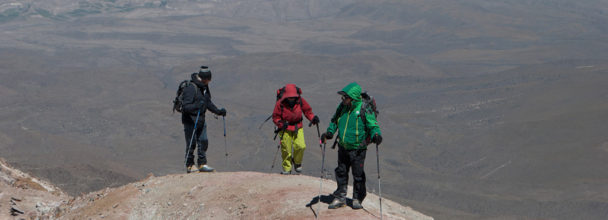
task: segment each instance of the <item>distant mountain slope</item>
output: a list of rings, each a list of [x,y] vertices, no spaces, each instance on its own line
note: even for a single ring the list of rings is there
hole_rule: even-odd
[[[240,1],[236,0],[170,0],[145,0],[141,1],[129,0],[118,0],[112,1],[102,0],[76,1],[64,0],[29,0],[27,1],[6,1],[0,4],[0,22],[4,22],[17,19],[26,19],[32,17],[43,17],[58,20],[66,20],[88,16],[105,16],[109,14],[127,16],[133,18],[154,17],[160,15],[184,16],[201,15],[209,15],[222,17],[247,18],[268,21],[282,21],[303,20],[334,15],[344,6],[357,0],[283,0],[279,1],[263,0]]]
[[[296,83],[321,119],[321,132],[325,128],[340,99],[335,92],[354,80],[376,97],[380,112],[379,120],[385,140],[380,148],[384,192],[388,198],[439,218],[452,219],[608,219],[608,162],[607,144],[608,98],[608,1],[602,0],[179,0],[172,1],[155,0],[6,0],[0,5],[0,154],[18,168],[50,181],[72,196],[118,186],[144,178],[147,173],[164,175],[183,172],[184,136],[179,114],[171,114],[171,107],[176,85],[203,64],[211,66],[214,75],[210,86],[215,104],[228,109],[226,146],[224,142],[222,119],[207,114],[210,163],[220,171],[278,172],[270,169],[277,142],[272,140],[272,123],[257,129],[272,110],[275,90],[287,83]],[[316,128],[304,126],[307,148],[304,158],[304,175],[318,176],[321,158]],[[376,173],[375,154],[370,150],[366,167],[369,177]],[[336,151],[327,149],[326,165],[329,171],[335,167]],[[371,191],[376,188],[375,181],[368,178]]]

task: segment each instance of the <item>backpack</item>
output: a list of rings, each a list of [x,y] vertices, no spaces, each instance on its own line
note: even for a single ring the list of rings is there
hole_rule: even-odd
[[[367,134],[366,141],[367,143],[371,143],[371,133],[370,135],[369,129],[367,125],[366,114],[368,114],[372,113],[377,120],[379,113],[379,112],[377,108],[376,102],[374,97],[369,95],[366,90],[360,94],[362,98],[362,103],[360,111],[360,116],[365,126],[366,134]]]
[[[177,112],[182,113],[183,109],[183,90],[191,84],[195,86],[196,88],[196,84],[193,83],[189,80],[183,80],[179,85],[176,94],[176,96],[173,101],[173,113],[177,111]]]
[[[374,97],[369,95],[367,92],[368,91],[365,91],[361,93],[362,101],[363,103],[361,107],[362,110],[365,110],[364,113],[371,113],[373,112],[376,119],[378,116],[379,112],[377,108],[376,102]]]
[[[276,101],[279,101],[282,97],[285,92],[285,87],[283,87],[279,89],[275,92],[277,93],[276,96]],[[296,85],[296,88],[298,96],[300,96],[302,94],[302,90],[298,87]]]

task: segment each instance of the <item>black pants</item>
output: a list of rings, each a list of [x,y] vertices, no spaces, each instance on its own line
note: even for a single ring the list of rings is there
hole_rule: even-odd
[[[338,166],[335,170],[335,174],[337,183],[337,189],[333,194],[337,199],[345,200],[347,191],[348,181],[349,176],[348,172],[352,167],[352,173],[354,181],[353,186],[353,199],[358,199],[361,203],[366,196],[366,188],[365,184],[366,180],[364,169],[364,163],[366,155],[366,150],[346,150],[341,146],[339,146],[338,155]]]
[[[206,123],[203,122],[198,124],[196,128],[196,132],[194,132],[194,139],[191,139],[193,133],[194,127],[194,123],[184,123],[184,130],[186,142],[186,166],[190,166],[194,165],[194,151],[196,147],[198,150],[198,165],[202,165],[207,164],[207,160],[206,153],[208,146],[208,141],[206,129]],[[190,145],[191,140],[194,142]]]

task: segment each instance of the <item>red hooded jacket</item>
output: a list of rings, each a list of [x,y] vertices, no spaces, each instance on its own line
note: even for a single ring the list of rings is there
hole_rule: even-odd
[[[305,99],[298,94],[297,89],[295,84],[287,84],[285,87],[285,92],[281,98],[281,99],[276,102],[272,117],[275,124],[278,128],[283,128],[283,123],[287,122],[288,126],[287,130],[292,131],[296,131],[296,124],[298,129],[302,127],[303,113],[310,122],[313,119],[314,115],[310,106]],[[288,104],[285,100],[290,97],[296,97],[300,100],[297,100],[293,108],[290,108]]]

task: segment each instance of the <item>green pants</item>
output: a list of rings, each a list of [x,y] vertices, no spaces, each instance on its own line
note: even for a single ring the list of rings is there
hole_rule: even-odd
[[[281,132],[281,143],[282,163],[283,171],[289,172],[292,168],[292,159],[294,164],[302,164],[303,157],[306,146],[305,141],[303,130],[301,127],[297,132],[285,131]],[[292,155],[292,143],[294,148]]]

